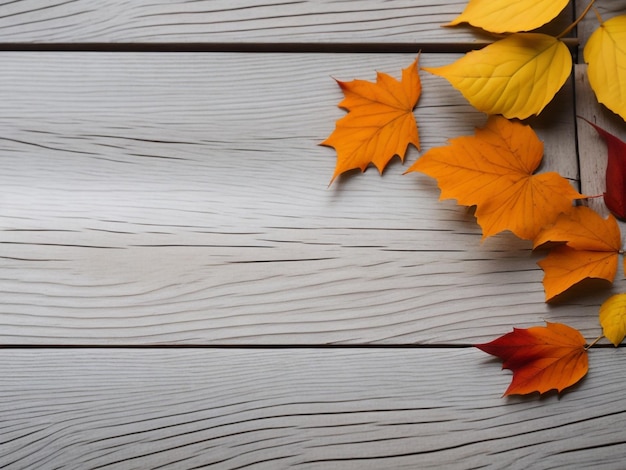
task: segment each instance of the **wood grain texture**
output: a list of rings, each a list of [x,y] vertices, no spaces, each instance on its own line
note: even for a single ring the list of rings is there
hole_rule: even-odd
[[[16,53],[0,53],[4,66],[0,71],[1,131],[0,140],[0,258],[2,343],[153,344],[157,343],[300,344],[377,342],[463,343],[487,340],[513,325],[523,327],[549,320],[571,323],[595,336],[597,296],[556,308],[545,306],[537,255],[530,254],[529,245],[506,234],[482,242],[472,216],[452,201],[440,202],[434,182],[417,174],[402,176],[403,167],[393,162],[382,178],[373,170],[344,177],[327,189],[335,158],[333,149],[318,146],[344,113],[336,107],[342,96],[332,77],[373,79],[376,68],[396,75],[414,58],[409,55]],[[424,150],[484,124],[485,117],[472,109],[444,80],[423,73],[424,93],[416,112]],[[531,121],[546,143],[544,170],[555,170],[577,182],[577,171],[571,89],[568,85],[541,118]],[[452,59],[447,55],[423,55],[422,64],[441,64]],[[415,160],[418,152],[409,151],[408,161]]]
[[[293,44],[375,44],[415,44],[417,49],[421,45],[436,43],[469,44],[491,40],[487,34],[464,27],[443,29],[441,25],[449,22],[462,12],[467,2],[463,0],[390,0],[383,2],[372,0],[341,1],[337,0],[319,0],[258,2],[253,0],[202,0],[198,1],[140,0],[130,2],[125,0],[102,0],[95,2],[88,0],[23,0],[10,2],[0,7],[0,43],[127,43],[216,44],[220,43]],[[572,20],[572,8],[567,8],[549,30],[555,33],[561,31]]]
[[[326,189],[334,164],[334,151],[318,146],[344,113],[335,106],[342,97],[333,79],[374,78],[374,69],[397,75],[415,56],[407,54],[61,53],[1,52],[0,77],[0,345],[117,345],[199,344],[264,345],[260,348],[0,349],[0,468],[118,469],[165,468],[273,469],[466,468],[622,468],[626,451],[626,436],[618,424],[626,411],[622,398],[623,350],[592,350],[590,375],[569,394],[500,399],[511,376],[498,363],[474,348],[280,348],[290,344],[370,343],[459,345],[489,340],[516,328],[560,320],[582,330],[587,338],[598,336],[597,307],[610,291],[601,288],[584,297],[568,296],[557,306],[544,305],[536,254],[527,245],[506,234],[482,242],[471,214],[449,201],[440,203],[434,182],[416,175],[400,176],[405,167],[394,161],[381,179],[374,171],[348,175]],[[441,29],[467,2],[435,0],[278,1],[262,4],[248,0],[102,0],[15,0],[0,5],[0,49],[23,44],[111,49],[116,45],[170,45],[167,49],[290,48],[382,45],[390,50],[439,43],[445,48],[471,47],[487,37],[464,28]],[[423,74],[424,95],[416,112],[424,151],[483,124],[486,117],[474,111],[441,79]],[[542,171],[556,170],[578,185],[572,82],[540,118],[530,121],[547,145]],[[448,64],[456,55],[422,54],[422,65]],[[556,32],[572,19],[568,10],[557,20]],[[622,280],[612,290],[624,291]]]
[[[486,468],[529,469],[620,468],[626,456],[626,430],[619,424],[626,415],[623,391],[625,352],[620,349],[591,350],[589,376],[569,392],[560,395],[500,398],[511,377],[498,363],[476,349],[318,350],[211,350],[7,350],[0,350],[2,440],[1,467],[8,470],[28,468],[133,469],[141,468],[304,469],[444,468],[449,469]]]

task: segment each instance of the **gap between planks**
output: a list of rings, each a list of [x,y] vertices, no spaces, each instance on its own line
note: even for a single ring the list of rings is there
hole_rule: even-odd
[[[132,344],[113,345],[109,344],[17,344],[0,344],[0,350],[39,350],[43,349],[62,350],[76,349],[81,350],[95,350],[99,349],[120,350],[183,350],[187,349],[206,350],[353,350],[357,349],[370,350],[401,350],[420,349],[424,350],[469,349],[476,347],[472,344],[439,343],[435,344],[412,344],[408,343],[392,344],[312,344],[250,344],[246,345],[234,344]],[[615,349],[616,347],[611,344],[594,344],[593,349]],[[626,344],[619,344],[617,348],[625,348]]]
[[[110,349],[114,350],[121,349],[158,350],[177,350],[190,349],[209,350],[213,349],[218,350],[228,349],[237,350],[283,350],[287,349],[302,350],[330,350],[375,349],[461,349],[474,348],[473,344],[460,344],[448,343],[426,344],[401,343],[397,344],[369,344],[365,343],[345,344],[318,344],[314,343],[302,344],[229,344],[225,343],[221,344],[124,344],[118,345],[101,343],[91,344],[36,344],[8,343],[0,345],[0,350],[10,350],[51,349],[58,350],[79,349],[83,350]],[[594,347],[608,347],[613,345],[594,345]]]
[[[47,52],[135,52],[158,53],[170,52],[174,53],[195,52],[290,53],[344,53],[348,54],[361,53],[379,53],[383,54],[404,53],[464,53],[482,48],[494,42],[487,40],[478,40],[470,42],[447,43],[443,42],[431,43],[259,43],[0,43],[0,51],[22,51],[27,52],[34,51]],[[578,38],[563,38],[562,40],[574,54],[579,44]]]

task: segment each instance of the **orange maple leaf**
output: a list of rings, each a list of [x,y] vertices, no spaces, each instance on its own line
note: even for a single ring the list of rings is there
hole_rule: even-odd
[[[616,220],[611,214],[607,219],[603,219],[599,214],[586,206],[573,207],[568,213],[561,214],[553,225],[545,228],[540,232],[534,241],[534,249],[549,242],[559,242],[564,243],[552,248],[548,256],[537,263],[544,271],[543,283],[547,302],[575,284],[587,278],[603,279],[613,283],[617,270],[619,254],[621,247],[621,234]]]
[[[418,58],[410,66],[402,71],[402,80],[398,81],[385,73],[378,72],[376,83],[360,80],[348,82],[337,81],[344,94],[344,98],[338,106],[348,110],[348,114],[336,122],[336,128],[321,145],[333,147],[337,150],[337,163],[331,182],[342,173],[359,167],[362,172],[372,162],[381,173],[390,160],[397,154],[403,161],[408,144],[413,144],[419,151],[419,140],[417,124],[413,112],[421,94],[421,84],[418,73]]]
[[[484,128],[477,129],[474,136],[464,136],[450,140],[450,145],[431,149],[418,159],[406,172],[419,171],[437,179],[441,194],[440,199],[456,199],[458,203],[469,206],[476,205],[477,222],[482,228],[484,238],[508,229],[522,239],[533,239],[542,227],[553,222],[558,215],[572,208],[572,201],[583,196],[573,189],[568,181],[555,172],[533,175],[543,157],[543,145],[531,128],[517,121],[510,121],[500,116],[490,116]]]
[[[563,324],[547,322],[546,327],[539,326],[523,329],[514,328],[513,332],[504,335],[489,343],[479,344],[474,346],[489,354],[494,355],[503,360],[503,369],[509,369],[513,371],[513,378],[504,395],[527,394],[537,391],[541,394],[555,388],[559,392],[576,383],[585,376],[588,370],[588,358],[585,340],[578,330]]]

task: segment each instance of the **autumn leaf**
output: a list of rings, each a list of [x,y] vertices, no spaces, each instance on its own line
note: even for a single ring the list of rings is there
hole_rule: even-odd
[[[453,26],[465,22],[488,31],[495,33],[529,31],[537,28],[551,21],[565,8],[570,0],[519,0],[515,1],[507,0],[470,0],[462,14],[445,26]]]
[[[615,136],[584,118],[581,118],[591,125],[604,140],[608,149],[608,157],[606,173],[606,190],[604,194],[604,201],[607,207],[614,215],[623,220],[626,220],[626,143]]]
[[[549,255],[538,263],[544,272],[543,282],[546,300],[549,301],[579,282],[587,278],[603,279],[612,283],[616,274],[619,255],[621,247],[621,235],[617,222],[612,215],[605,219],[588,207],[580,206],[574,208],[566,214],[561,214],[553,225],[542,230],[534,241],[534,248],[538,247],[549,242],[559,242],[564,243],[551,249]]]
[[[612,296],[601,305],[599,315],[599,320],[603,330],[603,335],[616,347],[621,343],[626,335],[626,293],[620,293]]]
[[[337,121],[335,130],[321,145],[333,147],[337,150],[337,163],[331,182],[342,173],[359,167],[362,172],[372,162],[381,173],[393,156],[397,155],[403,160],[408,145],[412,144],[419,149],[419,139],[417,126],[413,112],[421,93],[421,84],[418,73],[418,59],[402,72],[402,80],[398,81],[385,73],[378,72],[376,84],[361,79],[348,82],[337,81],[344,94],[344,98],[338,106],[348,110],[348,114]]]
[[[588,64],[587,73],[590,85],[596,95],[597,100],[626,120],[626,15],[621,15],[601,23],[600,27],[593,32],[584,48],[584,60]]]
[[[504,335],[489,343],[474,345],[489,354],[499,357],[503,362],[503,369],[509,369],[513,371],[512,382],[503,395],[528,394],[536,391],[540,394],[556,388],[558,392],[576,383],[585,376],[588,370],[588,359],[585,340],[578,330],[563,324],[547,322],[546,327],[539,326],[523,329],[514,328],[513,332]]]
[[[542,227],[553,222],[560,213],[572,208],[572,200],[583,196],[573,189],[569,182],[555,172],[533,175],[542,160],[543,145],[531,128],[519,122],[510,121],[500,116],[490,116],[484,128],[476,130],[475,135],[450,139],[450,145],[431,149],[418,159],[406,172],[419,171],[437,179],[441,192],[441,199],[456,199],[460,205],[476,206],[477,223],[482,227],[484,238],[508,229],[522,239],[533,239]]]
[[[490,114],[501,114],[508,118],[525,119],[532,115],[539,114],[564,84],[570,74],[572,63],[571,55],[567,47],[560,41],[552,36],[536,33],[515,33],[480,50],[469,52],[454,63],[439,67],[425,67],[424,70],[447,79],[477,110]]]

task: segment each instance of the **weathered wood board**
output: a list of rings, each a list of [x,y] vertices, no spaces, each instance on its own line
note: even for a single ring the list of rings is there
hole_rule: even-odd
[[[140,44],[176,44],[178,48],[193,45],[219,45],[222,49],[234,44],[283,48],[289,44],[345,45],[350,44],[359,49],[375,44],[428,46],[441,43],[443,48],[465,48],[491,41],[492,37],[479,30],[466,27],[442,28],[443,24],[448,23],[462,12],[467,2],[463,0],[390,0],[383,2],[376,0],[353,0],[348,2],[337,0],[306,0],[302,1],[278,0],[260,3],[253,0],[203,0],[190,2],[178,0],[137,0],[130,2],[123,0],[79,0],[69,1],[54,0],[50,1],[14,1],[2,6],[0,17],[0,44],[38,43],[77,44],[106,44],[110,46],[121,43]],[[573,6],[564,10],[548,31],[556,34],[564,29],[573,19]]]
[[[4,343],[67,344],[225,343],[230,344],[413,343],[470,343],[485,340],[515,327],[565,319],[581,319],[575,326],[596,336],[595,297],[582,304],[575,298],[558,307],[545,305],[537,254],[530,253],[529,244],[506,234],[483,241],[471,214],[451,201],[439,202],[435,182],[416,174],[405,175],[398,159],[381,178],[374,170],[344,177],[328,188],[336,153],[318,145],[334,128],[334,121],[345,113],[336,107],[342,96],[332,77],[373,79],[376,68],[396,75],[413,60],[413,55],[288,54],[5,52],[0,55],[5,66],[0,72],[2,110],[0,212],[0,269],[4,294],[0,338]],[[444,80],[422,72],[424,92],[416,111],[424,151],[484,124],[485,116],[473,110]],[[540,171],[556,170],[578,184],[571,85],[566,85],[541,118],[530,121],[545,141],[545,161]],[[425,65],[448,63],[450,54],[421,55]],[[409,163],[419,156],[413,148],[406,157]]]
[[[374,169],[344,176],[327,188],[336,156],[332,149],[318,146],[344,112],[336,107],[342,97],[334,79],[374,79],[376,70],[398,76],[422,48],[421,65],[447,64],[460,55],[429,53],[470,50],[493,39],[469,27],[441,28],[464,8],[466,0],[315,1],[182,0],[20,0],[0,4],[0,291],[0,418],[1,468],[85,468],[355,469],[394,468],[621,469],[625,459],[623,349],[599,348],[590,351],[590,374],[564,395],[501,398],[511,378],[498,361],[470,346],[518,328],[554,321],[577,327],[590,340],[599,335],[598,307],[611,293],[626,291],[622,267],[614,287],[586,284],[587,295],[567,295],[554,305],[545,304],[537,253],[507,233],[482,241],[472,213],[450,201],[439,201],[435,183],[424,176],[401,174],[421,153],[411,148],[404,166],[397,158],[380,177]],[[542,171],[558,171],[588,195],[602,193],[605,146],[576,112],[623,137],[623,123],[595,102],[581,66],[540,118],[529,120],[546,145]],[[486,122],[446,81],[423,72],[423,94],[416,112],[423,152]],[[599,1],[597,6],[605,19],[624,9],[623,2]],[[576,15],[571,4],[548,31],[559,33]],[[596,26],[592,13],[577,29],[582,42]]]
[[[0,466],[8,470],[28,468],[114,468],[119,470],[140,468],[305,469],[445,468],[450,469],[485,468],[529,469],[620,468],[626,456],[626,432],[620,424],[626,413],[622,390],[625,377],[625,351],[611,349],[591,350],[589,378],[562,396],[500,398],[511,375],[501,371],[498,363],[476,349],[356,349],[226,349],[0,350],[0,364],[0,408],[2,448]]]

